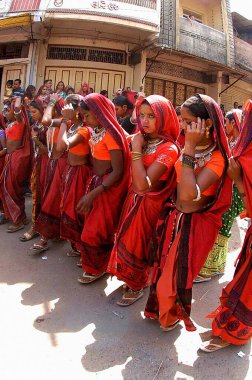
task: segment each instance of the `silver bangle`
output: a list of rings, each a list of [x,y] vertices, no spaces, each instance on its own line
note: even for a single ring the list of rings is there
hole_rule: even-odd
[[[66,142],[65,142],[67,146],[66,151],[68,152],[69,151],[69,147],[70,143],[67,139]]]
[[[17,112],[14,111],[14,114],[17,115],[21,113],[23,111],[21,109]]]
[[[152,184],[150,179],[149,176],[146,176],[146,178],[149,188],[151,188]]]
[[[194,201],[199,201],[201,198],[201,191],[199,186],[196,182],[196,187],[197,195],[195,199],[192,200]]]

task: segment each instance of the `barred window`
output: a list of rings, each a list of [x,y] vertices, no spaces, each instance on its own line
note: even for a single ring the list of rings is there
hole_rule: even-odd
[[[13,43],[11,44],[0,44],[0,59],[7,59],[22,58],[26,58],[28,57],[29,45],[20,43]]]
[[[126,65],[126,53],[122,51],[109,50],[105,49],[93,49],[80,47],[70,46],[59,46],[49,45],[47,53],[47,59],[68,60],[73,60],[88,61],[110,63],[115,64]]]

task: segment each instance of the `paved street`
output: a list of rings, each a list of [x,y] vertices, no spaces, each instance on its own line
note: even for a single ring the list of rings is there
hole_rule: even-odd
[[[146,297],[129,308],[121,308],[114,303],[120,296],[120,282],[115,279],[104,278],[89,286],[83,286],[77,282],[77,278],[81,273],[81,269],[76,266],[77,258],[67,258],[68,244],[63,242],[53,242],[49,251],[43,254],[35,255],[29,249],[31,242],[21,243],[18,239],[19,234],[6,234],[6,225],[0,226],[1,251],[0,260],[1,343],[0,380],[33,380],[52,379],[56,380],[103,379],[147,380],[188,379],[203,380],[214,379],[252,379],[252,353],[250,344],[243,347],[229,347],[217,353],[208,354],[197,351],[201,341],[200,334],[210,328],[211,322],[204,317],[216,307],[221,288],[232,276],[234,260],[238,253],[246,226],[247,221],[242,221],[240,230],[235,222],[226,275],[206,283],[195,286],[193,293],[194,302],[192,316],[198,328],[194,333],[187,332],[182,326],[168,333],[161,332],[158,323],[142,318]],[[241,351],[245,353],[244,358],[236,355]]]

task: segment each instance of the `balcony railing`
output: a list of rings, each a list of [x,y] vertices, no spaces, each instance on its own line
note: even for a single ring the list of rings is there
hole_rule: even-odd
[[[224,33],[218,30],[212,28],[199,22],[182,17],[180,17],[180,30],[179,43],[178,50],[222,64],[227,65],[227,50],[226,37]]]
[[[245,41],[235,37],[235,63],[242,68],[248,70],[252,70],[252,63],[251,59],[252,55],[252,45],[251,45]]]

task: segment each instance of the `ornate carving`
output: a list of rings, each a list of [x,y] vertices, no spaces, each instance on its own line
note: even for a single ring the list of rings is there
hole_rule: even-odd
[[[63,4],[63,0],[55,0],[54,2],[54,6],[57,7],[61,7]]]

